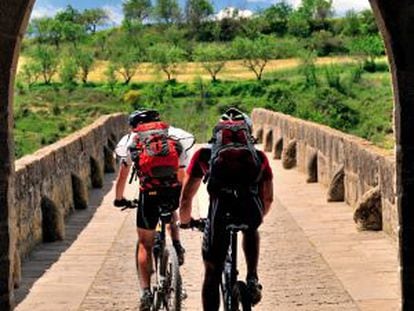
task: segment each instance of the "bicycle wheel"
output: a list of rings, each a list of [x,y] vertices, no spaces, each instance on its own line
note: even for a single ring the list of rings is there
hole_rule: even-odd
[[[168,279],[170,280],[169,285],[168,293],[166,297],[166,305],[168,306],[168,310],[173,311],[181,311],[182,301],[182,281],[179,269],[179,266],[177,254],[173,246],[169,245],[166,249],[167,254],[168,253],[166,264],[166,274]]]
[[[157,288],[154,291],[154,305],[153,310],[160,310],[162,309],[170,311],[181,311],[182,299],[182,282],[179,270],[178,258],[175,249],[171,246],[167,246],[164,250],[161,261],[158,267],[158,272],[157,279],[159,280]]]
[[[241,281],[237,281],[233,288],[232,297],[232,311],[251,311],[252,309],[249,293],[247,287],[245,283]]]

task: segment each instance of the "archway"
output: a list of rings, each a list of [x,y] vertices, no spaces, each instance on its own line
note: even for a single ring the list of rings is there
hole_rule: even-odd
[[[398,207],[400,211],[400,244],[402,287],[402,310],[409,310],[414,309],[414,256],[414,213],[411,208],[414,203],[414,138],[412,134],[414,130],[414,76],[414,58],[412,57],[414,50],[414,3],[410,0],[400,0],[397,5],[391,1],[381,0],[370,0],[378,23],[384,38],[391,66],[395,103],[395,120],[397,152],[397,177]],[[12,271],[14,247],[13,223],[14,223],[12,195],[13,191],[14,157],[14,150],[12,133],[13,123],[12,109],[14,77],[19,50],[21,40],[31,12],[34,0],[1,0],[0,5],[0,140],[2,144],[0,151],[0,292],[0,310],[13,309]]]

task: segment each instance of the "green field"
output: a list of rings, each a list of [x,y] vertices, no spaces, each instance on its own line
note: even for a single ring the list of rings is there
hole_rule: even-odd
[[[248,112],[257,106],[286,113],[300,118],[314,121],[370,140],[382,147],[393,148],[392,121],[392,95],[390,77],[387,66],[383,61],[377,65],[376,72],[371,73],[363,70],[356,63],[314,66],[314,64],[266,72],[262,81],[246,79],[242,80],[227,80],[212,82],[198,78],[185,82],[149,82],[109,85],[102,83],[66,86],[55,83],[50,85],[36,84],[30,87],[21,84],[16,86],[15,123],[16,156],[21,157],[55,141],[92,122],[104,114],[116,112],[128,112],[141,107],[149,107],[158,109],[166,120],[195,134],[199,142],[206,142],[210,137],[211,129],[221,112],[229,106],[236,106]]]

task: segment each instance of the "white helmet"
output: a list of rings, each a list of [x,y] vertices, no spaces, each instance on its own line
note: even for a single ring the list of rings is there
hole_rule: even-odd
[[[251,118],[246,114],[239,110],[239,109],[232,107],[233,108],[229,108],[225,113],[221,115],[220,121],[244,121],[248,126],[251,133],[252,129],[253,124]]]

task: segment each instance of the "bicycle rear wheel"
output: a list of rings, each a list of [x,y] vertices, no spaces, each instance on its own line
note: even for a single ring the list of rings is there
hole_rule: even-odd
[[[159,286],[156,290],[154,297],[154,310],[181,311],[182,301],[182,282],[179,270],[178,258],[175,249],[171,246],[167,246],[164,250],[162,257],[162,260],[158,268],[158,279],[162,282],[159,282]]]
[[[247,287],[245,283],[241,281],[237,281],[233,288],[232,297],[232,310],[230,311],[251,311],[252,309],[249,293]]]

